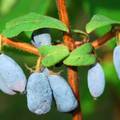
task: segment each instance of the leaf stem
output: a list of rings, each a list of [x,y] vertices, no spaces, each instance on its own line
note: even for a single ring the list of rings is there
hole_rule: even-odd
[[[65,0],[57,0],[57,4],[59,16],[60,20],[65,24],[66,24],[69,30],[69,32],[64,32],[64,36],[63,37],[65,46],[66,44],[70,50],[71,51],[75,49],[76,48],[75,43],[75,42],[71,36],[70,31],[70,24],[67,11],[66,7]],[[78,100],[79,104],[78,108],[73,112],[73,120],[82,120],[82,115],[80,109],[80,103],[79,90],[79,86],[78,88],[79,84],[78,75],[77,67],[68,67],[68,80],[71,87],[75,95]]]

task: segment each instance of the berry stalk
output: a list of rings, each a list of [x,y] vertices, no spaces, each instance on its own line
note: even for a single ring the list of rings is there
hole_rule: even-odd
[[[60,20],[65,24],[66,24],[69,30],[69,32],[64,32],[64,36],[63,37],[65,45],[67,45],[70,51],[74,50],[76,48],[75,43],[75,42],[71,36],[70,31],[70,24],[68,16],[66,7],[65,0],[57,0],[57,4],[59,15]],[[79,104],[80,102],[79,94],[79,90],[78,86],[79,84],[78,77],[78,72],[76,67],[68,67],[68,80],[71,87],[75,95],[78,100]],[[73,113],[73,120],[82,120],[82,115],[80,109],[80,105],[78,105],[78,107]]]
[[[41,68],[41,64],[42,58],[41,56],[39,57],[38,57],[35,69],[35,72],[39,72]]]

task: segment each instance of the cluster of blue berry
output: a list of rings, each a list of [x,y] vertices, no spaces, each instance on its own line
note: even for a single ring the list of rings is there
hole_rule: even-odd
[[[29,110],[34,113],[39,114],[39,115],[44,114],[50,111],[51,106],[52,102],[52,94],[53,96],[57,106],[58,111],[63,112],[69,112],[73,110],[77,107],[78,104],[76,99],[70,87],[64,78],[59,75],[50,75],[49,72],[46,76],[46,72],[45,74],[44,71],[40,73],[35,73],[31,74],[28,80],[27,89],[27,101]]]
[[[28,80],[27,89],[27,99],[28,107],[30,111],[36,114],[44,114],[50,111],[53,98],[54,97],[58,111],[63,112],[69,112],[75,109],[78,105],[78,103],[72,91],[72,90],[67,82],[64,78],[57,74],[50,74],[50,70],[47,68],[45,68],[41,71],[43,72],[36,72],[32,74],[31,74]],[[50,34],[44,31],[44,33],[38,34],[34,33],[33,36],[32,44],[36,47],[39,47],[45,45],[51,45],[51,38]]]
[[[98,63],[96,63],[93,67],[88,70],[88,87],[91,95],[95,98],[99,97],[103,92],[105,87],[105,81],[104,72],[101,65]],[[34,34],[33,36],[33,40],[35,41],[32,41],[33,45],[36,45],[34,46],[39,47],[43,45],[51,45],[51,38],[49,34],[47,33],[42,32],[42,33],[41,35],[39,31],[39,34]]]
[[[74,95],[72,90],[71,88],[65,79],[59,75],[54,73],[51,74],[50,70],[47,68],[43,68],[41,71],[32,73],[29,77],[27,82],[25,75],[22,69],[21,68],[13,59],[2,53],[0,56],[0,70],[1,68],[0,75],[0,90],[7,94],[12,95],[16,94],[17,91],[22,93],[23,92],[24,92],[26,87],[27,100],[27,104],[30,111],[34,113],[39,115],[44,114],[50,111],[53,98],[55,100],[58,111],[63,112],[68,112],[72,111],[77,108],[78,104],[78,102]],[[99,97],[103,92],[105,87],[105,79],[104,72],[100,64],[96,63],[93,67],[88,70],[88,87],[91,95],[95,98]],[[32,43],[35,47],[39,47],[45,45],[51,45],[51,38],[50,34],[44,31],[44,32],[38,34],[38,33],[33,34],[33,38]],[[120,50],[120,46],[117,46],[114,50],[113,59],[116,71],[117,71],[119,79],[120,77]]]
[[[63,112],[69,112],[75,109],[78,105],[78,103],[72,91],[72,90],[67,82],[64,78],[57,74],[49,74],[50,72],[51,71],[47,68],[43,68],[42,71],[32,73],[28,79],[28,82],[25,81],[27,81],[24,73],[20,66],[10,57],[4,54],[1,54],[0,57],[0,69],[3,71],[0,71],[0,89],[5,93],[12,95],[16,94],[15,90],[16,91],[18,91],[22,93],[25,91],[26,91],[27,97],[27,104],[30,111],[36,114],[40,114],[38,115],[44,114],[50,111],[53,98],[55,100],[58,111]],[[32,43],[37,47],[39,47],[43,45],[50,45],[51,43],[51,36],[47,33],[43,33],[45,34],[34,35],[33,38]]]

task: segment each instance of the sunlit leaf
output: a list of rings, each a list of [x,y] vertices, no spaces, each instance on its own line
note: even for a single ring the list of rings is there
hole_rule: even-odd
[[[41,53],[44,57],[42,61],[43,66],[48,67],[52,66],[58,63],[62,60],[69,55],[69,51],[67,47],[62,45],[58,45],[60,46],[43,46],[39,48],[40,55]]]
[[[120,21],[118,21],[114,20],[102,15],[94,15],[92,19],[90,21],[86,26],[86,30],[88,34],[89,33],[93,31],[98,28],[103,27],[107,25],[116,24],[120,24]]]
[[[96,61],[96,57],[92,54],[93,48],[91,44],[89,43],[87,43],[83,45],[76,49],[72,51],[69,57],[64,60],[64,64],[66,65],[73,66],[82,66],[94,64]]]
[[[25,31],[31,31],[41,28],[51,28],[60,30],[65,31],[67,31],[68,30],[66,26],[60,21],[56,19],[51,17],[45,16],[35,13],[29,13],[29,14],[19,17],[7,23],[6,26],[5,30],[3,30],[2,34],[6,36],[7,37],[12,37],[16,36],[22,32]]]
[[[86,43],[82,45],[71,52],[71,55],[74,55],[81,54],[79,55],[88,53],[92,52],[93,48],[91,44],[90,43]]]

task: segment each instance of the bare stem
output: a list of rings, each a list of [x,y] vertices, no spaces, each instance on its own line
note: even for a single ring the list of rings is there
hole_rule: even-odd
[[[75,42],[71,36],[70,31],[70,25],[68,16],[66,7],[65,2],[65,0],[57,0],[57,4],[60,20],[65,24],[66,24],[69,30],[69,32],[65,33],[67,32],[65,32],[63,37],[65,45],[67,45],[71,52],[74,48],[75,50],[76,45],[75,47]],[[77,67],[68,67],[68,80],[71,87],[75,95],[78,100],[79,104],[80,103],[79,90],[78,86],[79,86],[78,74]],[[80,109],[80,104],[77,109],[73,112],[73,120],[82,120],[82,115]]]
[[[1,35],[0,36],[0,40],[1,38],[2,45],[8,45],[12,47],[14,47],[21,50],[25,51],[29,53],[31,53],[35,55],[39,56],[39,52],[37,48],[36,48],[30,44],[27,43],[15,42]],[[92,42],[93,47],[97,49],[98,48],[102,46],[104,44],[109,40],[116,36],[116,31],[113,32],[111,31],[107,33],[103,36],[97,39]],[[65,33],[64,36],[65,44],[68,45],[69,45],[70,50],[72,50],[76,47],[74,46],[78,47],[83,44],[84,44],[84,42],[78,41],[73,41],[73,39],[71,37],[70,33]]]
[[[91,42],[93,46],[95,49],[99,48],[103,45],[108,41],[117,35],[116,34],[117,31],[112,32],[111,30],[110,32],[108,32],[104,35],[101,37],[97,39],[92,42]],[[76,41],[75,44],[78,48],[80,46],[85,43],[81,41]]]
[[[39,56],[39,52],[38,49],[31,45],[26,43],[16,42],[13,41],[1,35],[0,34],[2,41],[3,46],[4,45],[8,45],[16,48],[22,50],[36,55]]]
[[[92,44],[94,48],[98,48],[102,46],[104,44],[109,40],[113,38],[114,36],[115,38],[116,32],[113,32],[111,31],[107,33],[103,36],[93,41]]]

